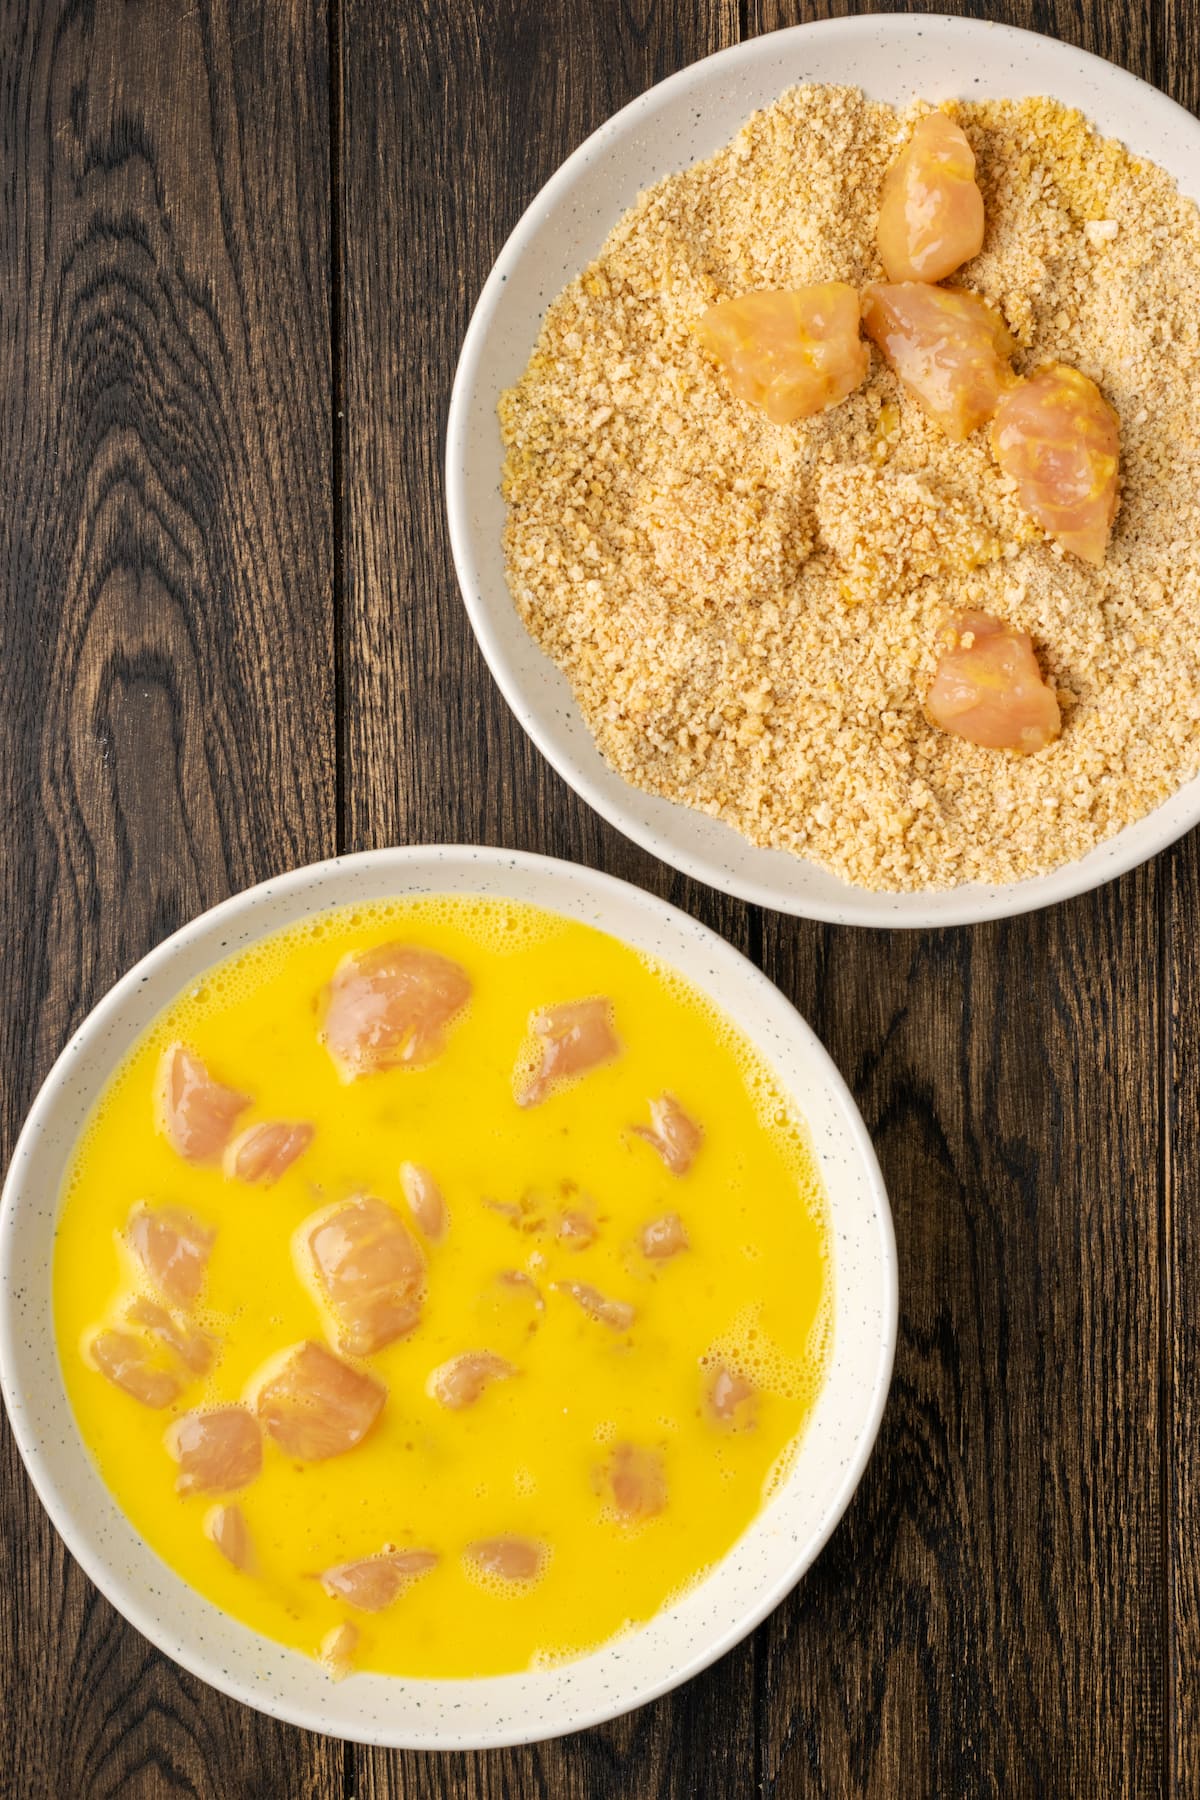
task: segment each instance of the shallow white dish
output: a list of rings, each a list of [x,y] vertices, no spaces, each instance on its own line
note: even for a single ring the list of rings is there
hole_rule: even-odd
[[[576,865],[491,848],[418,847],[378,851],[304,868],[230,899],[167,939],[118,983],[85,1021],[50,1072],[18,1140],[0,1209],[0,1382],[19,1449],[50,1518],[87,1574],[133,1624],[182,1666],[241,1701],[304,1727],[364,1742],[419,1748],[473,1748],[538,1739],[589,1725],[639,1706],[699,1671],[743,1637],[792,1587],[827,1541],[857,1484],[877,1434],[891,1372],[897,1321],[896,1260],[890,1213],[875,1155],[848,1090],[815,1036],[778,990],[742,956],[701,924],[645,892]],[[164,1005],[208,967],[265,934],[325,907],[377,897],[448,892],[494,894],[532,902],[588,923],[667,960],[709,994],[766,1055],[803,1110],[829,1197],[834,1265],[834,1341],[829,1372],[786,1485],[707,1579],[685,1600],[615,1643],[558,1669],[471,1681],[417,1681],[363,1674],[336,1686],[313,1661],[255,1634],[190,1589],[148,1549],[114,1503],[83,1446],[64,1389],[53,1332],[50,1273],[60,1183],[78,1131],[114,1066]]]
[[[449,411],[446,460],[447,502],[452,549],[468,615],[497,682],[521,725],[565,780],[609,821],[635,841],[691,876],[757,904],[836,923],[916,927],[968,923],[1033,910],[1098,885],[1153,856],[1200,820],[1200,777],[1146,817],[1061,870],[1019,883],[898,895],[862,890],[789,853],[754,847],[730,826],[630,786],[602,760],[561,673],[530,639],[510,598],[503,567],[502,448],[496,414],[498,396],[522,374],[550,300],[597,254],[608,231],[645,186],[722,148],[749,114],[798,81],[855,84],[879,100],[1051,96],[1081,109],[1096,125],[1169,170],[1185,193],[1200,199],[1200,123],[1170,99],[1120,68],[1049,38],[976,20],[906,15],[870,15],[800,26],[751,40],[701,61],[651,89],[610,119],[563,164],[519,220],[482,291],[464,343]]]

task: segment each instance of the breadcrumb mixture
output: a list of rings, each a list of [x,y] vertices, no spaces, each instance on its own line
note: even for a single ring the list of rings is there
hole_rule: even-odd
[[[984,251],[953,278],[998,304],[1019,343],[1018,373],[1061,358],[1096,380],[1121,418],[1123,496],[1105,566],[1093,571],[1042,537],[991,460],[986,429],[955,445],[903,393],[875,351],[866,385],[833,411],[783,429],[732,397],[692,330],[706,306],[752,289],[883,278],[874,243],[880,182],[923,105],[903,113],[846,88],[806,84],[754,116],[722,153],[647,190],[611,233],[599,258],[554,301],[524,377],[502,400],[509,584],[529,631],[565,672],[604,755],[633,784],[727,820],[756,844],[788,848],[870,889],[911,890],[1026,878],[1075,858],[1161,802],[1200,766],[1200,213],[1161,169],[1098,137],[1082,116],[1046,99],[953,107],[975,151],[988,222]],[[1025,760],[980,748],[930,727],[921,710],[948,615],[968,606],[991,612],[1029,632],[1064,712],[1061,740]]]

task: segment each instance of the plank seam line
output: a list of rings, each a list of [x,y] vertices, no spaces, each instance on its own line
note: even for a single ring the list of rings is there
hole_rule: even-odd
[[[345,394],[344,345],[345,328],[343,280],[342,139],[344,107],[341,0],[328,0],[329,127],[330,235],[331,243],[330,304],[333,525],[332,548],[332,601],[335,782],[335,851],[340,856],[347,847],[346,815],[345,616],[344,472]]]

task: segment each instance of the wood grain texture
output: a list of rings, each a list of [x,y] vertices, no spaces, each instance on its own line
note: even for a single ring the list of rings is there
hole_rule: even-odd
[[[0,511],[0,918],[2,1129],[6,1153],[36,1085],[73,1026],[116,977],[166,933],[231,890],[334,847],[328,36],[322,14],[308,6],[105,4],[7,6],[0,77],[0,445],[6,485]],[[21,1474],[6,1430],[4,1465],[0,1793],[51,1800],[156,1795],[343,1794],[343,1750],[284,1730],[217,1696],[157,1654],[100,1599],[64,1552]]]
[[[1200,994],[1197,990],[1195,947],[1200,940],[1200,843],[1195,832],[1163,860],[1167,981],[1164,1082],[1167,1130],[1162,1296],[1167,1338],[1164,1377],[1165,1408],[1162,1443],[1164,1528],[1167,1542],[1166,1617],[1169,1659],[1166,1671],[1168,1734],[1166,1749],[1172,1792],[1185,1797],[1200,1793],[1200,1571],[1196,1548],[1200,1533],[1200,1352],[1195,1324],[1200,1315],[1200,1227],[1196,1174],[1200,1161]]]
[[[1163,1085],[1166,1110],[1162,1297],[1166,1350],[1163,1384],[1166,1411],[1162,1440],[1164,1529],[1166,1536],[1168,1585],[1165,1610],[1169,1658],[1166,1673],[1168,1733],[1166,1748],[1172,1792],[1182,1796],[1200,1795],[1200,1498],[1200,1350],[1195,1323],[1200,1316],[1200,1209],[1197,1204],[1197,1171],[1200,1167],[1200,994],[1195,975],[1200,934],[1200,834],[1193,833],[1164,858],[1159,878],[1165,901],[1163,955],[1165,984]],[[1200,30],[1192,0],[1167,0],[1150,14],[1154,67],[1171,95],[1195,112],[1200,111]]]
[[[877,1454],[844,1523],[805,1583],[749,1642],[680,1693],[600,1731],[505,1754],[436,1757],[359,1751],[271,1725],[185,1678],[111,1614],[60,1549],[5,1439],[0,1516],[0,1795],[61,1797],[195,1795],[276,1800],[772,1800],[1200,1794],[1200,1402],[1200,1240],[1192,1195],[1200,1159],[1200,1010],[1193,973],[1200,930],[1200,849],[1195,835],[1149,868],[1046,915],[968,931],[885,937],[763,915],[680,878],[603,825],[548,769],[510,718],[469,635],[449,562],[440,477],[448,389],[469,311],[501,242],[542,181],[591,129],[646,85],[744,33],[865,9],[850,0],[500,0],[487,8],[449,0],[332,0],[332,17],[297,0],[129,5],[0,0],[0,439],[9,483],[0,500],[0,1133],[7,1148],[47,1062],[100,991],[157,937],[234,886],[334,848],[454,838],[540,849],[608,869],[684,905],[753,955],[810,1018],[850,1081],[878,1144],[896,1215],[903,1306],[895,1383]],[[1114,0],[959,0],[910,9],[1003,18],[1098,50],[1200,106],[1200,0],[1121,8]]]
[[[806,1010],[852,1082],[878,1146],[896,1217],[903,1308],[896,1378],[879,1450],[842,1529],[809,1579],[767,1625],[764,1787],[767,1794],[893,1794],[902,1771],[913,1793],[1154,1795],[1164,1791],[1164,1641],[1159,1389],[1162,1094],[1145,1072],[1159,1041],[1159,907],[1155,870],[1046,915],[974,931],[918,935],[904,949],[877,937],[836,935],[820,959],[782,922],[768,921],[765,965]]]

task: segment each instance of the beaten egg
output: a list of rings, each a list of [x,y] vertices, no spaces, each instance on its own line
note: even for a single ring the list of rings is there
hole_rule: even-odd
[[[674,971],[588,926],[521,904],[458,897],[377,902],[318,914],[229,959],[169,1005],[116,1070],[85,1127],[66,1176],[54,1267],[55,1320],[65,1382],[84,1441],[131,1524],[182,1579],[255,1631],[348,1670],[462,1678],[519,1670],[583,1654],[670,1604],[731,1548],[787,1469],[828,1363],[833,1311],[826,1203],[802,1118],[758,1053],[711,1003]]]

